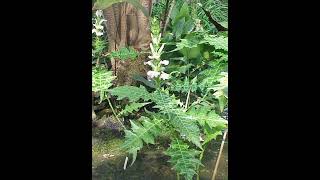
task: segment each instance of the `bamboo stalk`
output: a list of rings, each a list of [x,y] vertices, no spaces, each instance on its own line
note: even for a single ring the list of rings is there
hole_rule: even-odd
[[[221,144],[219,153],[215,166],[212,178],[211,180],[215,180],[216,175],[220,159],[223,149],[226,137],[228,130],[228,128],[224,133],[223,139]]]

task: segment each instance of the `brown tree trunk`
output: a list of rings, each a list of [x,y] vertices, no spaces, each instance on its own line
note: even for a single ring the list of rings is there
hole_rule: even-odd
[[[151,41],[151,34],[150,29],[149,18],[144,15],[141,10],[138,10],[128,3],[124,3],[126,2],[116,4],[104,10],[104,14],[106,21],[109,46],[109,52],[118,50],[123,47],[127,47],[129,46],[141,52],[149,49],[149,44]],[[121,85],[131,85],[135,83],[131,76],[136,74],[145,75],[145,67],[143,63],[146,58],[146,54],[140,54],[137,60],[134,61],[130,60],[124,60],[114,59],[111,61],[113,73],[117,76],[116,84]],[[145,7],[149,14],[150,14],[152,6],[152,0],[140,0],[141,5]]]

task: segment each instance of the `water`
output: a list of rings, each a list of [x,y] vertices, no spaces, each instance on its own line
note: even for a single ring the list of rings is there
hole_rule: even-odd
[[[106,144],[104,149],[102,148],[96,152],[93,156],[92,179],[95,180],[164,180],[176,180],[176,173],[171,168],[170,164],[168,162],[169,158],[161,153],[165,150],[159,145],[161,144],[148,146],[139,152],[135,163],[130,167],[131,159],[129,159],[128,166],[126,170],[123,169],[123,165],[127,154],[119,150],[122,140],[116,137],[115,136],[116,143],[112,143]],[[211,180],[214,168],[219,151],[222,136],[215,141],[212,141],[208,146],[201,162],[206,166],[201,168],[200,169],[200,180]],[[216,177],[216,180],[228,180],[228,142],[226,141],[224,145],[223,152],[220,161]],[[96,144],[100,141],[96,139]]]

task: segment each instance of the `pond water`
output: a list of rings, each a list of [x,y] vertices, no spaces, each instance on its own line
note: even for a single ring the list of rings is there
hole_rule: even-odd
[[[133,165],[129,166],[131,159],[129,159],[126,170],[123,169],[125,158],[127,154],[119,149],[123,139],[110,134],[105,134],[103,138],[93,137],[93,141],[92,178],[94,180],[164,180],[162,179],[171,180],[176,180],[177,178],[176,173],[171,168],[170,164],[168,163],[169,157],[162,154],[165,149],[158,144],[144,147],[142,151],[138,153],[137,159]],[[219,151],[222,137],[221,136],[209,144],[203,157],[202,162],[205,166],[200,169],[200,180],[211,180],[214,168]],[[216,177],[216,180],[228,180],[228,142],[226,139],[220,160]]]

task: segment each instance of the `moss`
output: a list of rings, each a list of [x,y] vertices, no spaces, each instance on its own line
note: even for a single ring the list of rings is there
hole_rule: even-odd
[[[102,162],[106,160],[110,161],[118,159],[120,157],[125,156],[126,153],[122,150],[120,148],[123,142],[123,140],[118,138],[114,138],[109,140],[101,139],[96,139],[96,143],[93,144],[92,149],[92,163],[93,167],[95,167]]]

